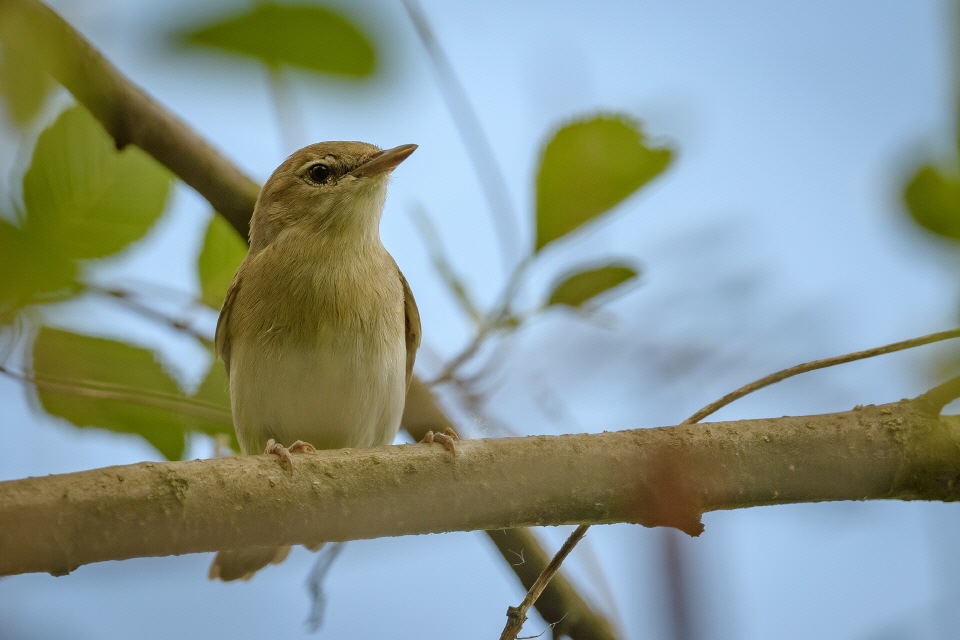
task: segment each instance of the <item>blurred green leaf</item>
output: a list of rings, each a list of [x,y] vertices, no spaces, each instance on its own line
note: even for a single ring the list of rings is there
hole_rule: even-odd
[[[170,174],[141,150],[132,146],[118,152],[111,138],[84,108],[74,107],[62,113],[53,125],[41,133],[34,151],[33,159],[23,181],[23,195],[26,212],[23,232],[46,251],[71,259],[90,259],[106,257],[119,251],[132,242],[143,237],[164,211],[171,182]]]
[[[545,146],[536,178],[536,251],[562,237],[611,208],[665,170],[673,157],[670,149],[647,146],[639,123],[620,116],[600,116],[563,126]]]
[[[97,427],[141,436],[169,460],[182,458],[185,446],[185,428],[205,424],[205,431],[219,421],[224,431],[230,427],[230,414],[215,404],[185,396],[174,379],[165,372],[149,351],[112,340],[79,335],[71,332],[42,327],[35,341],[33,351],[33,375],[41,405],[47,413],[63,418],[79,427]]]
[[[639,271],[628,265],[617,262],[603,266],[579,271],[564,276],[554,288],[548,301],[548,305],[557,305],[561,304],[579,308],[586,302],[603,293],[637,277]]]
[[[107,257],[144,236],[164,210],[171,183],[171,175],[141,151],[132,147],[120,152],[115,149],[112,140],[88,112],[79,106],[62,113],[54,123],[40,134],[31,163],[23,179],[24,211],[15,224],[0,219],[0,323],[5,324],[25,305],[64,299],[80,291],[83,286],[77,282],[79,260]]]
[[[202,302],[211,308],[219,310],[223,303],[226,292],[239,266],[247,252],[247,245],[237,231],[219,215],[213,215],[207,229],[202,249],[198,259],[198,272],[201,289]]]
[[[30,122],[36,115],[54,86],[53,80],[40,66],[34,57],[23,54],[22,49],[10,46],[4,46],[0,60],[0,94],[7,105],[10,114],[16,124],[22,126]]]
[[[192,397],[197,400],[219,408],[228,419],[231,414],[231,408],[229,392],[229,385],[224,364],[218,360],[214,359],[204,380]],[[231,448],[235,451],[240,451],[239,445],[231,420],[226,421],[206,418],[202,416],[186,416],[186,423],[191,431],[198,431],[214,436],[223,434],[229,436]]]
[[[13,321],[18,311],[27,305],[39,302],[49,302],[73,295],[80,289],[75,280],[77,269],[75,264],[54,253],[46,253],[43,247],[17,227],[0,218],[0,286],[0,325],[8,324]]]
[[[930,165],[923,165],[908,182],[904,191],[904,200],[911,217],[921,226],[934,233],[953,240],[960,240],[960,182],[955,175],[947,176],[935,167]]]
[[[273,66],[283,63],[313,71],[357,77],[372,75],[375,67],[375,52],[372,42],[360,29],[337,12],[327,8],[316,6],[279,5],[271,3],[257,4],[248,11],[196,29],[184,34],[184,39],[189,43],[209,46],[253,57]]]

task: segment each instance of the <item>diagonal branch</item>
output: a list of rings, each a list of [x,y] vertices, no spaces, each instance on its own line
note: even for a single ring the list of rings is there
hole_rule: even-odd
[[[560,566],[567,556],[585,535],[590,525],[581,524],[568,538],[529,590],[519,608],[508,607],[508,623],[501,635],[501,640],[515,640],[527,618],[526,613],[537,600],[550,582],[554,574],[559,570]]]

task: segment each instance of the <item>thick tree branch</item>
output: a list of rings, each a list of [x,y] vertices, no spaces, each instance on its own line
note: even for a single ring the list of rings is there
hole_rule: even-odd
[[[701,531],[700,514],[714,510],[817,501],[883,499],[954,501],[960,499],[960,418],[939,416],[927,410],[927,403],[904,401],[842,413],[635,430],[598,434],[463,441],[455,460],[443,448],[412,445],[300,454],[292,476],[272,456],[245,456],[216,460],[140,464],[0,483],[0,575],[39,571],[63,574],[89,562],[239,548],[429,533],[579,523],[632,523],[673,526],[695,535]]]
[[[76,99],[93,113],[114,138],[118,147],[132,143],[144,150],[203,196],[246,239],[248,235],[249,221],[260,188],[192,129],[154,101],[122,74],[65,21],[37,0],[0,0],[0,38],[5,46],[20,48],[33,57],[74,95]],[[563,618],[576,621],[575,625],[563,625],[574,639],[614,638],[608,622],[592,610],[567,581],[558,576],[547,588],[536,607],[549,623]],[[451,423],[437,406],[431,394],[419,381],[415,381],[410,394],[417,400],[404,409],[404,426],[417,441],[429,430],[443,432]],[[528,564],[523,571],[513,568],[527,589],[550,559],[528,531],[498,532],[497,545],[502,544],[505,535],[511,548],[529,549]]]

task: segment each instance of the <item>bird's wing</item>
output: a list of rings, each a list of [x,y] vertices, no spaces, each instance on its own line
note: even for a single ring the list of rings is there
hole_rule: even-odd
[[[230,372],[230,346],[229,325],[230,315],[239,290],[241,277],[241,270],[238,270],[231,283],[228,289],[218,318],[215,335],[215,345],[216,355],[220,357],[225,363],[228,379]]]
[[[398,267],[397,271],[403,287],[404,303],[406,351],[406,385],[409,390],[417,350],[421,341],[421,323],[419,313],[411,288]]]

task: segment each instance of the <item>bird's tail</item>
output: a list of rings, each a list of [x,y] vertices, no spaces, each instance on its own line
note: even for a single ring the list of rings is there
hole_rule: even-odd
[[[208,576],[210,580],[219,579],[226,582],[236,580],[250,580],[255,573],[269,564],[278,564],[283,561],[291,550],[291,546],[277,547],[254,547],[233,551],[222,551],[218,552],[210,568]]]

